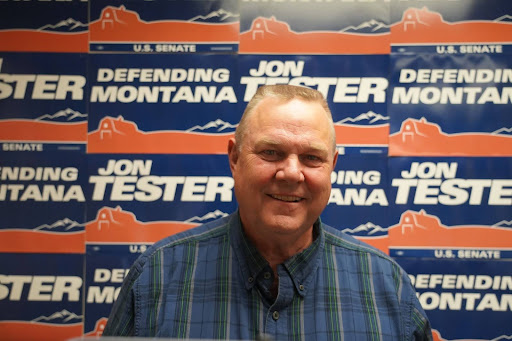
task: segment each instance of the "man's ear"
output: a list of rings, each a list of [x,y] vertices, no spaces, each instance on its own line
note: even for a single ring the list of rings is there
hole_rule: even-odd
[[[236,144],[236,140],[234,138],[230,138],[228,142],[228,155],[230,167],[232,174],[236,166],[238,159],[238,148]]]
[[[338,156],[339,155],[337,150],[336,150],[333,160],[333,164],[332,167],[334,171],[337,162]]]

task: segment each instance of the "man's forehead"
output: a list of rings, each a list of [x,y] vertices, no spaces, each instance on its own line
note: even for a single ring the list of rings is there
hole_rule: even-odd
[[[288,129],[292,130],[295,135],[308,135],[314,130],[318,131],[321,130],[322,139],[327,141],[316,141],[312,138],[306,139],[308,142],[303,142],[303,148],[309,150],[314,149],[324,151],[328,151],[332,149],[333,132],[330,125],[330,117],[320,102],[307,100],[300,97],[295,97],[291,99],[286,99],[272,96],[262,99],[255,108],[248,119],[248,135],[251,136],[252,143],[258,143],[270,145],[279,145],[284,142],[275,138],[279,135],[279,129],[272,129],[272,133],[264,134],[261,129],[270,127],[275,128],[279,126],[283,128],[283,136],[289,135]],[[294,115],[294,105],[308,105],[319,106],[310,110],[297,110],[303,114]],[[278,110],[280,106],[289,104],[291,103],[289,118],[285,110],[283,119],[283,111]],[[311,124],[315,125],[311,130],[306,127]],[[303,113],[312,113],[304,117]],[[259,141],[254,141],[256,137]]]
[[[278,119],[278,113],[282,113],[283,107],[286,107],[290,114],[290,120],[294,120],[293,115],[297,111],[309,114],[310,118],[321,119],[324,117],[328,120],[329,116],[320,102],[307,100],[297,97],[290,99],[284,99],[276,97],[268,97],[263,99],[254,109],[252,113],[252,118],[269,120]],[[307,110],[303,109],[307,106]]]

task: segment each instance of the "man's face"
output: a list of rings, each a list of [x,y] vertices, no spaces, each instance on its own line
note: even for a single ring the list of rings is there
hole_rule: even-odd
[[[326,112],[319,103],[294,99],[287,102],[274,98],[266,98],[261,101],[248,119],[248,127],[239,152],[234,141],[230,141],[229,150],[230,165],[235,182],[235,192],[239,206],[242,222],[247,230],[264,233],[299,234],[307,232],[326,206],[330,195],[331,185],[330,176],[335,164],[337,155],[333,152],[332,132]]]

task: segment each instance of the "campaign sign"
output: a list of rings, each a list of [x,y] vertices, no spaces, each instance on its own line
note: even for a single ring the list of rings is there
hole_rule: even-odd
[[[432,54],[421,54],[417,55],[391,55],[391,84],[388,96],[390,123],[389,154],[396,156],[512,156],[512,83],[512,62],[508,55],[487,56],[474,54],[445,56]]]
[[[121,288],[122,283],[130,268],[140,254],[145,251],[150,244],[138,243],[134,243],[129,245],[88,245],[86,252],[85,290],[84,299],[85,303],[84,318],[84,336],[89,337],[102,335],[105,326],[113,303],[117,297]]]
[[[146,250],[147,246],[170,235],[187,230],[202,224],[227,215],[236,210],[236,205],[233,188],[234,182],[231,176],[227,156],[223,155],[88,155],[89,163],[89,182],[86,232],[87,246],[86,271],[86,308],[85,335],[101,335],[113,302],[117,296],[123,279],[132,263],[138,255]]]
[[[83,0],[33,0],[29,1],[9,0],[1,0],[0,6],[0,51],[47,52],[88,52],[88,37],[87,10],[88,2]]]
[[[90,55],[90,109],[88,140],[87,148],[89,153],[130,153],[223,154],[227,153],[227,141],[232,137],[241,115],[236,94],[237,73],[235,56],[210,54],[196,55],[109,55]]]
[[[0,153],[0,209],[2,216],[0,223],[0,252],[17,253],[84,253],[85,191],[84,182],[86,178],[84,156],[73,152],[45,152],[28,154],[12,153]]]
[[[287,0],[241,0],[240,5],[240,53],[247,53],[312,54],[386,54],[390,52],[389,4],[386,0],[328,1],[307,0],[303,1]]]
[[[402,0],[391,2],[391,36],[392,52],[404,53],[419,52],[424,52],[444,54],[469,53],[500,54],[512,52],[512,2],[505,0],[489,0],[485,1],[473,0]]]
[[[510,340],[512,336],[512,327],[510,323],[510,317],[512,313],[512,278],[510,270],[510,261],[498,260],[422,260],[411,258],[401,258],[397,261],[407,271],[418,294],[419,300],[431,323],[433,331],[433,340],[438,341],[465,340]]]
[[[84,151],[87,133],[86,90],[86,54],[59,53],[11,53],[0,53],[0,142],[2,146],[2,151],[27,151],[70,150]]]
[[[184,53],[207,52],[236,52],[238,48],[239,19],[238,4],[236,0],[207,0],[191,1],[181,0],[177,1],[159,0],[150,1],[128,0],[90,0],[90,52],[106,52],[110,51],[144,53]]]
[[[383,155],[368,156],[351,154],[338,157],[337,165],[331,176],[332,187],[329,202],[321,216],[321,221],[359,239],[385,252],[388,252],[387,235],[387,227],[391,225],[388,213],[389,209],[387,167],[387,156]]]
[[[228,215],[236,209],[233,187],[235,182],[231,176],[227,156],[213,155],[152,155],[143,154],[130,156],[116,155],[89,155],[89,182],[86,235],[87,243],[110,243],[114,244],[151,243],[178,232],[186,230],[208,221]]]
[[[240,66],[240,100],[245,104],[251,99],[259,86],[271,84],[286,84],[306,86],[319,90],[326,98],[332,112],[336,133],[336,140],[341,153],[351,153],[350,149],[355,149],[360,153],[377,153],[386,154],[389,130],[389,119],[387,115],[386,98],[388,66],[388,56],[375,55],[353,56],[346,55],[340,56],[325,56],[309,55],[297,56],[275,55],[240,55],[238,59]]]
[[[444,259],[470,259],[491,260],[512,258],[512,158],[390,158],[390,217],[394,224],[388,228],[390,255],[394,257],[414,257]]]
[[[83,270],[84,254],[37,254],[0,253],[0,335],[3,340],[37,340],[62,341],[82,335],[83,329],[82,300]]]

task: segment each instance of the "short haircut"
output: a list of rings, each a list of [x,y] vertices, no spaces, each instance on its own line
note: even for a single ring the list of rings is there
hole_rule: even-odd
[[[309,102],[318,102],[324,109],[331,126],[331,133],[332,137],[333,151],[336,151],[336,142],[335,131],[331,112],[324,96],[317,90],[302,86],[280,84],[278,85],[265,85],[258,88],[255,94],[251,99],[248,104],[235,131],[235,138],[239,151],[247,131],[248,119],[261,101],[266,98],[273,97],[287,102],[297,98]]]

